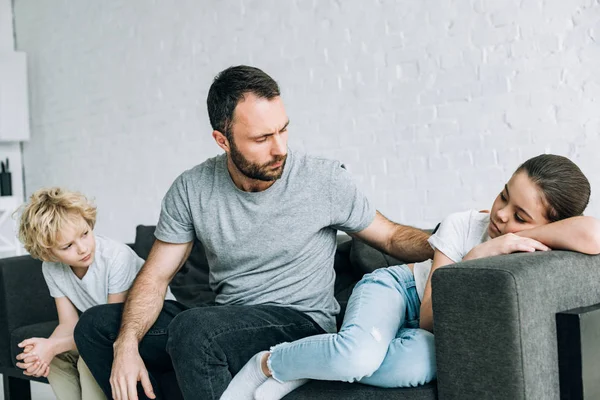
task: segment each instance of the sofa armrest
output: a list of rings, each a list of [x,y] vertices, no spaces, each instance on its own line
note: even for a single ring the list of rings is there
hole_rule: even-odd
[[[0,367],[9,367],[13,365],[10,353],[10,335],[16,328],[42,322],[57,320],[57,314],[55,304],[47,288],[41,269],[41,262],[28,256],[23,256],[0,259]]]
[[[514,254],[458,263],[436,270],[432,279],[439,399],[559,399],[559,383],[556,326],[556,313],[573,308],[600,303],[600,256],[591,256],[565,251]]]

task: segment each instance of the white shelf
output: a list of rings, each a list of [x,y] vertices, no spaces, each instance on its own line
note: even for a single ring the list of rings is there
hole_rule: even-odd
[[[0,196],[0,210],[3,211],[8,211],[12,212],[16,210],[20,205],[22,203],[19,199],[14,196]]]
[[[0,52],[0,141],[15,142],[29,140],[30,135],[29,130],[29,114],[28,95],[27,72],[26,54],[22,52]]]
[[[0,235],[0,252],[5,253],[11,253],[15,255],[20,255],[24,254],[24,250],[17,237],[17,218],[12,215],[18,208],[22,204],[22,200],[14,196],[0,196],[0,228],[2,228]],[[9,227],[5,227],[5,225],[10,225]]]

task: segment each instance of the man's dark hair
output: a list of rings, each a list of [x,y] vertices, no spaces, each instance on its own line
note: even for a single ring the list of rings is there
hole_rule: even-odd
[[[207,105],[210,122],[213,129],[223,133],[230,141],[232,136],[231,128],[233,120],[235,107],[242,100],[246,94],[251,93],[260,98],[272,99],[281,95],[278,84],[271,77],[261,70],[250,66],[241,65],[227,68],[216,76],[209,90],[207,98]]]
[[[575,216],[582,215],[588,204],[591,192],[590,183],[578,166],[567,158],[562,156],[547,154],[543,154],[525,161],[514,173],[525,172],[531,180],[540,188],[547,206],[547,219],[552,222]]]

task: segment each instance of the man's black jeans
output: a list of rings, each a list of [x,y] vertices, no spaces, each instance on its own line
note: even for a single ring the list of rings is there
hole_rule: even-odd
[[[180,303],[167,300],[157,320],[144,337],[139,346],[140,354],[150,374],[151,381],[158,398],[163,398],[157,383],[159,374],[174,369],[179,386],[185,399],[209,399],[218,400],[232,378],[255,353],[266,350],[279,343],[292,341],[308,336],[324,333],[323,329],[305,314],[285,307],[266,305],[240,306],[208,306],[189,309]],[[113,359],[113,344],[119,332],[123,304],[108,304],[91,308],[82,314],[75,329],[74,335],[77,348],[93,375],[108,398],[112,396],[109,381]],[[140,385],[138,385],[139,399],[146,399]]]

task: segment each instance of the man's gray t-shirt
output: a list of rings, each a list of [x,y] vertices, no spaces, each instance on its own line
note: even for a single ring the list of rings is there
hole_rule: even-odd
[[[43,262],[42,271],[51,296],[55,298],[67,297],[78,310],[82,312],[94,306],[108,303],[108,295],[120,293],[129,290],[144,261],[127,245],[100,235],[95,236],[96,245],[94,261],[89,267],[82,279],[78,278],[69,266],[60,262]],[[168,288],[166,299],[175,299]]]
[[[163,200],[161,214],[154,234],[159,240],[170,243],[187,243],[197,237],[204,246],[210,268],[209,280],[216,297],[216,303],[223,305],[253,305],[262,304],[287,306],[307,314],[329,333],[336,330],[335,317],[340,308],[334,297],[335,274],[333,268],[336,245],[336,231],[357,232],[369,226],[375,218],[375,210],[353,182],[349,174],[339,162],[309,156],[289,150],[282,177],[266,190],[259,192],[245,192],[235,186],[228,171],[226,154],[219,155],[183,173],[176,179]]]

